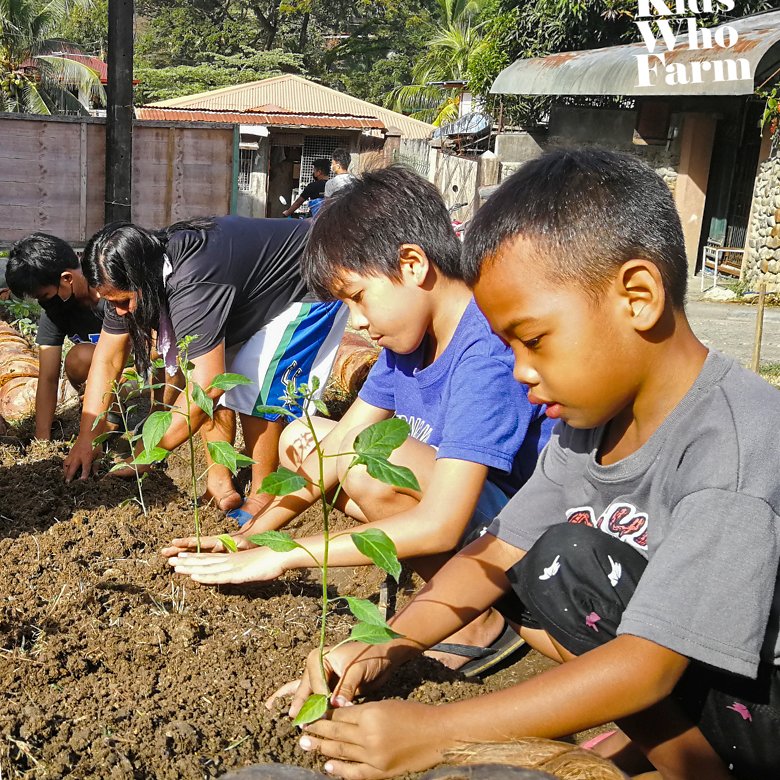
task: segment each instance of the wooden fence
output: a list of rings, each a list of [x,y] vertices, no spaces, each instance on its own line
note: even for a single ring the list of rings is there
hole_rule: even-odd
[[[105,158],[105,119],[88,118],[20,116],[0,113],[0,246],[6,246],[32,232],[41,231],[56,235],[74,244],[82,244],[104,224]],[[238,140],[237,127],[223,123],[174,123],[144,121],[134,123],[132,190],[132,221],[149,228],[158,228],[182,219],[196,216],[232,213],[236,207]]]

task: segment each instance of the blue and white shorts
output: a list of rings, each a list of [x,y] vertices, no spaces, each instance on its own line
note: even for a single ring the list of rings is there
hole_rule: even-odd
[[[247,341],[226,350],[226,371],[243,375],[252,380],[252,384],[238,386],[225,393],[220,400],[221,404],[241,414],[277,421],[281,416],[259,413],[258,408],[266,405],[284,406],[283,399],[288,381],[295,380],[297,384],[310,383],[313,376],[320,379],[320,393],[326,385],[348,318],[348,307],[338,302],[294,302]]]

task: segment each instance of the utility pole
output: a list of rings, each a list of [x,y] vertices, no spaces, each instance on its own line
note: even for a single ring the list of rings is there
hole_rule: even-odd
[[[134,0],[108,0],[107,112],[106,130],[105,222],[131,221],[132,150],[132,125],[133,119],[132,86]]]

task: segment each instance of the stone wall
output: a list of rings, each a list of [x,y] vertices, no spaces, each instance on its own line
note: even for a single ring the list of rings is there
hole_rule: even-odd
[[[768,292],[780,292],[780,132],[776,132],[773,138],[769,157],[760,164],[755,186],[749,226],[746,257],[743,266],[743,278],[753,290],[762,282],[766,283]]]

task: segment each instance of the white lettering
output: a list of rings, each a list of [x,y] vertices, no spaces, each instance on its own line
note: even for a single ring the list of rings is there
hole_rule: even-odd
[[[665,46],[668,51],[673,51],[676,44],[676,37],[672,29],[670,21],[661,19],[657,23]],[[653,33],[651,26],[651,22],[645,21],[636,22],[643,39],[648,52],[653,53],[658,42]]]
[[[657,63],[650,66],[650,59],[652,58],[658,62],[665,65],[665,55],[663,54],[650,54],[636,55],[638,70],[638,82],[637,86],[642,87],[647,87],[654,86],[657,75]]]
[[[681,63],[674,63],[666,67],[666,74],[665,81],[670,86],[674,86],[689,83],[687,76],[686,66]]]
[[[647,17],[656,15],[667,16],[671,16],[674,12],[661,0],[639,0],[638,9],[638,17]],[[655,10],[655,15],[651,9],[651,5]]]
[[[752,81],[753,77],[750,70],[750,64],[748,60],[744,58],[740,58],[737,60],[718,60],[714,61],[713,80],[717,82],[727,81],[750,80]]]
[[[714,33],[715,42],[722,48],[732,48],[738,41],[739,37],[737,31],[732,27],[727,24],[716,29]],[[726,40],[726,36],[728,33],[728,40]]]

